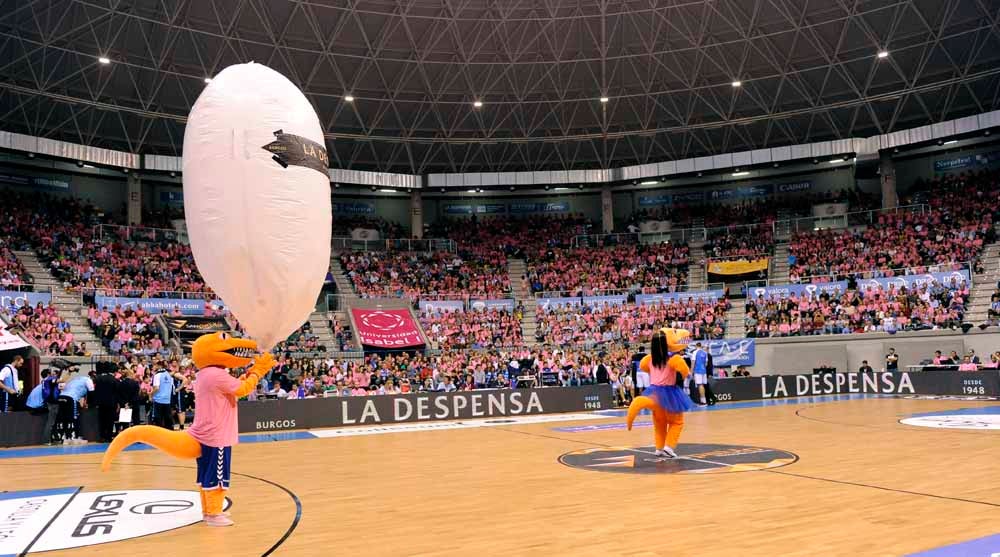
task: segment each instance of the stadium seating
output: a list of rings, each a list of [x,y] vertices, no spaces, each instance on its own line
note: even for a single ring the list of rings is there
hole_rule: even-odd
[[[432,348],[439,349],[460,349],[464,348],[481,349],[520,346],[522,342],[520,311],[509,312],[501,309],[485,309],[469,311],[444,311],[422,312],[419,319]]]
[[[719,339],[725,336],[725,313],[730,303],[723,298],[714,302],[683,300],[646,305],[634,304],[611,305],[595,308],[585,307],[556,307],[539,310],[536,337],[539,342],[552,345],[598,345],[604,343],[623,343],[631,344],[648,342],[655,330],[666,325],[692,330],[695,339]]]

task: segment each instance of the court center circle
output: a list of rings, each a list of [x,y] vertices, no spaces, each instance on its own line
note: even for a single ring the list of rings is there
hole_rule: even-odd
[[[762,470],[784,466],[797,462],[798,456],[793,453],[778,449],[736,445],[710,444],[680,444],[676,450],[678,458],[656,457],[653,446],[633,447],[603,447],[577,450],[561,455],[558,461],[567,466],[592,471],[637,474],[713,474]]]
[[[912,426],[946,429],[1000,430],[1000,414],[941,414],[926,416],[915,416],[902,419],[899,423]]]

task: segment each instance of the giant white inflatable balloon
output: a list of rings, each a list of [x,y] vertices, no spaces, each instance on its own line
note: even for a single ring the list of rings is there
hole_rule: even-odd
[[[323,134],[314,109],[298,88],[282,75],[262,65],[251,63],[230,66],[214,77],[197,100],[187,120],[183,149],[183,187],[187,229],[195,261],[206,282],[223,300],[249,334],[266,351],[304,324],[313,309],[329,268],[332,218],[327,156]]]

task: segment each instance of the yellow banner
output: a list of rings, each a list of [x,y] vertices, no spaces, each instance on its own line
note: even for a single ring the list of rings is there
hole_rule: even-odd
[[[768,270],[769,258],[759,258],[761,259],[747,260],[708,261],[708,273],[720,275],[740,275]]]

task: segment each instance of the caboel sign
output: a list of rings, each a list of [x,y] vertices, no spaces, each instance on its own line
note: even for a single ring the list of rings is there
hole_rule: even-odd
[[[14,555],[77,548],[142,537],[194,524],[202,520],[199,493],[191,491],[157,490],[134,490],[83,492],[81,488],[59,488],[0,493],[0,555]],[[231,504],[227,498],[226,509]]]

